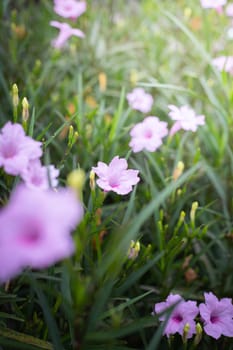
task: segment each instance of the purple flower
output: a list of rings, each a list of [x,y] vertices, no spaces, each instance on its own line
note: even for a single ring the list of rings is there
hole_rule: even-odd
[[[212,60],[212,64],[220,71],[224,71],[230,74],[231,75],[233,75],[233,56],[220,56]]]
[[[72,28],[69,24],[56,21],[52,21],[51,20],[50,25],[59,29],[60,29],[60,32],[57,38],[52,41],[52,46],[59,49],[63,47],[68,39],[73,35],[81,38],[85,37],[85,35],[81,30],[74,28]]]
[[[151,109],[153,104],[153,99],[152,95],[148,94],[141,88],[136,88],[130,93],[128,93],[126,97],[131,108],[135,110],[138,110],[144,113],[148,113]]]
[[[38,159],[42,154],[41,146],[41,142],[37,142],[30,137],[25,135],[24,130],[20,124],[12,124],[11,122],[7,122],[0,132],[0,164],[4,169],[6,173],[13,175],[19,175],[26,169],[28,165],[31,160]]]
[[[168,108],[171,110],[168,114],[171,119],[175,121],[174,125],[173,126],[170,131],[170,135],[174,135],[179,129],[188,130],[195,132],[197,129],[199,125],[204,125],[205,123],[205,116],[203,115],[196,115],[195,111],[193,109],[186,105],[182,106],[179,108],[173,105],[169,105]]]
[[[173,334],[178,333],[182,336],[183,334],[185,325],[188,323],[190,327],[188,334],[188,338],[191,338],[194,333],[195,335],[195,323],[194,319],[197,315],[199,311],[195,301],[185,301],[180,295],[176,294],[170,294],[167,298],[165,302],[155,304],[154,311],[156,314],[160,314],[175,305],[176,305],[171,313],[164,330],[164,334],[168,337]],[[164,314],[158,317],[160,321],[165,321],[168,315]]]
[[[40,160],[37,159],[35,160],[30,161],[27,167],[22,173],[22,178],[27,186],[27,187],[36,189],[45,190],[49,189],[50,185],[52,186],[50,187],[55,187],[59,184],[58,183],[57,177],[59,176],[59,170],[54,167],[53,165],[46,166],[42,166]]]
[[[200,0],[201,4],[202,7],[205,8],[212,8],[217,9],[221,8],[224,4],[225,5],[227,0]]]
[[[112,190],[118,194],[123,195],[127,194],[132,191],[132,186],[138,183],[141,180],[138,176],[139,171],[135,170],[127,169],[128,165],[126,159],[122,158],[119,158],[119,156],[115,156],[112,160],[109,165],[99,161],[96,167],[92,167],[93,171],[99,176],[97,183],[100,188],[107,192]]]
[[[131,140],[129,145],[135,153],[145,149],[151,152],[155,151],[158,148],[162,145],[162,138],[168,134],[167,123],[160,121],[157,117],[149,116],[144,119],[143,122],[137,124],[132,128],[130,132]]]
[[[226,15],[230,17],[233,17],[233,3],[229,3],[226,7]]]
[[[200,314],[205,323],[204,328],[205,332],[210,336],[217,339],[222,335],[228,336],[229,337],[233,337],[233,309],[232,300],[229,298],[225,298],[218,300],[216,296],[210,292],[208,293],[204,293],[205,299],[205,303],[201,303],[199,306]]]
[[[44,191],[38,191],[32,190],[23,185],[19,185],[11,196],[8,204],[0,213],[0,281],[3,282],[15,276],[21,272],[23,268],[28,266],[32,268],[44,268],[49,266],[64,258],[69,257],[74,251],[74,244],[70,233],[75,227],[81,219],[83,215],[83,210],[81,205],[72,191],[68,189],[61,189],[56,192],[52,190]]]
[[[67,0],[55,0],[54,3],[54,11],[59,15],[65,18],[68,18],[75,19],[83,14],[86,10],[86,3],[85,1]]]

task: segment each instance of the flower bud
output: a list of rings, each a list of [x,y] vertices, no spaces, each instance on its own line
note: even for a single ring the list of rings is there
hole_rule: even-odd
[[[18,88],[16,84],[13,84],[12,89],[12,99],[13,107],[17,108],[15,107],[17,107],[19,103]]]
[[[198,203],[197,201],[196,201],[192,203],[192,205],[190,213],[190,219],[193,224],[194,224],[195,220],[195,216],[196,212],[197,209],[199,204]]]
[[[27,122],[27,121],[29,117],[29,105],[28,101],[26,97],[24,97],[22,101],[22,108],[23,106],[22,113],[22,118],[23,122]]]

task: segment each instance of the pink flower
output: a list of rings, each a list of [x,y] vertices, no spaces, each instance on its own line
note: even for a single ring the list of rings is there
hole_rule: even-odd
[[[233,3],[229,3],[226,7],[225,12],[226,10],[226,15],[230,17],[233,17]]]
[[[170,294],[167,298],[165,302],[155,304],[154,310],[156,314],[160,314],[175,305],[176,305],[172,311],[169,310],[171,313],[165,327],[164,332],[168,337],[173,334],[178,333],[182,336],[184,331],[184,326],[188,323],[190,327],[188,334],[188,338],[191,338],[194,333],[195,335],[195,323],[194,319],[197,315],[199,311],[195,301],[185,301],[180,295],[176,294]],[[158,317],[160,321],[165,321],[167,318],[167,314],[164,314]]]
[[[201,303],[199,306],[200,314],[205,323],[204,328],[205,332],[210,336],[217,339],[222,335],[230,337],[233,337],[233,309],[232,300],[229,298],[224,298],[219,301],[214,294],[210,292],[211,293],[204,293],[205,299],[205,303]]]
[[[169,105],[168,108],[171,110],[168,114],[171,119],[175,121],[176,121],[170,131],[170,135],[174,135],[179,129],[188,130],[195,132],[197,129],[199,125],[204,125],[205,123],[205,116],[203,115],[196,115],[194,110],[190,108],[190,107],[186,105],[182,106],[179,108],[173,105]]]
[[[26,169],[28,165],[31,160],[38,159],[42,154],[41,146],[41,142],[37,142],[30,137],[25,135],[23,127],[19,124],[12,124],[11,122],[7,122],[0,132],[0,164],[4,169],[6,173],[13,175],[19,175]]]
[[[136,88],[130,93],[128,93],[126,97],[131,108],[135,110],[138,110],[144,113],[148,113],[151,109],[153,104],[153,99],[152,95],[148,94],[141,88]]]
[[[59,176],[59,170],[57,169],[52,165],[46,166],[42,166],[40,160],[37,159],[35,160],[30,161],[27,167],[22,173],[22,178],[27,186],[27,187],[36,189],[48,190],[51,184],[51,187],[55,187],[59,184],[58,183],[57,177]]]
[[[212,64],[220,71],[225,71],[229,73],[231,75],[233,75],[233,56],[220,56],[212,60]]]
[[[162,138],[168,134],[167,123],[161,121],[156,117],[152,116],[148,116],[142,122],[137,124],[132,128],[130,132],[131,138],[129,145],[135,153],[145,149],[151,152],[155,151],[159,147],[161,146],[162,142]]]
[[[68,18],[75,19],[83,14],[86,10],[86,3],[85,1],[67,0],[55,0],[54,7],[54,11],[59,15],[65,18]]]
[[[99,178],[97,181],[98,186],[106,192],[110,191],[114,191],[118,194],[123,195],[127,194],[132,191],[132,186],[137,184],[141,180],[138,176],[139,171],[135,170],[127,169],[128,165],[126,160],[123,158],[119,158],[119,156],[115,156],[112,160],[109,165],[99,161],[96,167],[92,167],[93,171],[96,173]]]
[[[211,8],[218,9],[222,6],[225,5],[227,0],[200,0],[201,4],[202,7],[205,8]]]
[[[83,210],[81,205],[71,190],[65,189],[61,189],[55,192],[51,190],[45,191],[37,191],[29,189],[22,184],[16,188],[11,197],[8,204],[0,213],[0,281],[3,282],[15,276],[21,272],[24,267],[28,266],[32,268],[44,268],[49,266],[64,258],[69,257],[74,251],[74,244],[70,233],[75,227],[81,219],[83,215]]]
[[[69,24],[56,21],[52,21],[51,20],[50,25],[59,29],[60,29],[60,32],[57,38],[52,41],[52,46],[59,49],[63,47],[68,39],[73,35],[78,37],[82,38],[85,36],[84,34],[81,30],[74,28],[72,28]]]

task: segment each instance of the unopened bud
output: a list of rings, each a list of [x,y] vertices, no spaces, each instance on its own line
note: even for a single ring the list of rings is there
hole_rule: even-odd
[[[90,172],[89,178],[90,182],[89,182],[91,190],[94,191],[95,189],[95,173],[92,169]]]
[[[139,253],[140,249],[140,242],[138,241],[134,242],[136,241],[131,240],[130,247],[128,251],[127,255],[129,259],[136,259]]]
[[[19,103],[18,88],[16,84],[13,84],[12,89],[12,100],[13,106],[16,108],[17,107]]]
[[[182,174],[184,170],[184,163],[181,161],[179,161],[176,167],[173,172],[173,178],[175,182]]]
[[[76,169],[69,173],[69,174],[67,178],[67,185],[72,188],[76,191],[80,199],[82,196],[82,191],[85,181],[85,172],[81,169]]]
[[[188,336],[188,334],[190,330],[190,324],[188,323],[186,323],[184,327],[183,332],[182,339],[184,344],[188,343],[187,342]]]
[[[202,338],[203,331],[202,327],[200,323],[197,323],[195,328],[196,330],[196,334],[194,338],[194,345],[197,346],[200,342]]]
[[[192,203],[192,205],[190,213],[190,219],[193,224],[194,224],[195,220],[195,216],[196,212],[197,209],[199,204],[198,203],[197,201],[196,201]]]
[[[99,78],[99,87],[101,92],[104,92],[106,90],[107,84],[107,77],[105,73],[104,72],[100,72],[102,73],[99,73],[98,80]]]
[[[26,97],[24,97],[22,101],[22,108],[23,106],[22,113],[22,118],[23,122],[27,122],[27,121],[29,117],[29,105],[28,101]]]

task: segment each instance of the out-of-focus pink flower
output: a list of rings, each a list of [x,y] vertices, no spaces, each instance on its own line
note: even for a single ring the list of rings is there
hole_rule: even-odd
[[[55,0],[54,3],[54,12],[61,16],[65,18],[68,18],[75,19],[83,14],[86,10],[86,3],[85,1],[67,0]]]
[[[212,64],[220,71],[225,71],[229,73],[231,75],[233,75],[233,56],[220,56],[212,60]]]
[[[25,135],[23,127],[19,124],[12,124],[11,122],[7,122],[0,132],[0,164],[4,169],[6,173],[13,175],[20,175],[27,167],[30,161],[36,159],[40,158],[42,154],[41,146],[41,142],[37,142],[30,137]]]
[[[129,104],[132,109],[142,111],[140,112],[146,113],[150,112],[151,109],[153,104],[153,99],[152,95],[149,94],[144,91],[144,89],[140,88],[135,88],[132,92],[127,94],[127,97],[126,95]]]
[[[173,105],[169,105],[168,107],[170,111],[168,114],[171,119],[175,121],[176,121],[170,131],[169,135],[174,135],[179,129],[188,130],[195,132],[197,129],[199,125],[204,125],[205,123],[205,116],[203,115],[196,115],[195,111],[193,109],[186,105],[182,106],[179,108],[178,107]]]
[[[164,312],[168,309],[174,306],[174,309],[167,312],[171,312],[170,316],[164,330],[164,334],[168,337],[173,334],[178,333],[182,336],[184,332],[184,326],[188,323],[190,327],[187,337],[190,338],[196,333],[195,328],[195,323],[194,319],[197,315],[199,311],[195,301],[185,301],[180,295],[176,294],[170,294],[167,298],[165,302],[155,304],[154,311],[156,314],[160,314]],[[168,318],[166,313],[158,317],[160,321],[164,321]]]
[[[226,6],[225,11],[226,15],[230,17],[233,17],[233,3],[230,3]]]
[[[227,0],[200,0],[201,6],[204,8],[211,8],[218,9],[226,4]]]
[[[199,306],[200,314],[205,323],[204,328],[205,332],[210,336],[217,339],[222,335],[228,336],[229,337],[233,337],[233,309],[232,300],[229,298],[224,298],[219,301],[214,294],[210,292],[211,293],[204,293],[205,299],[205,303],[201,303]]]
[[[37,160],[30,161],[27,167],[22,173],[22,178],[27,186],[27,187],[36,189],[45,190],[49,189],[50,185],[52,186],[50,187],[55,187],[59,184],[58,183],[57,177],[59,176],[59,170],[54,167],[53,165],[43,166],[41,164],[40,160],[35,159]]]
[[[167,136],[168,132],[167,123],[159,120],[156,116],[148,116],[142,122],[137,124],[132,128],[130,132],[131,138],[129,145],[135,153],[145,149],[151,152],[155,151],[159,147],[161,146],[163,137]]]
[[[98,186],[102,189],[107,192],[109,191],[113,191],[121,195],[125,195],[132,191],[132,186],[137,184],[141,180],[138,176],[139,171],[135,170],[127,169],[128,165],[126,159],[122,158],[119,158],[119,156],[115,156],[112,160],[109,165],[99,161],[96,167],[92,167],[93,171],[96,173],[99,178],[97,181]]]
[[[74,244],[70,233],[75,227],[81,219],[83,215],[83,210],[81,205],[72,191],[68,189],[61,189],[56,192],[52,190],[44,191],[38,191],[32,190],[23,185],[19,185],[13,193],[8,204],[0,213],[0,281],[3,282],[15,276],[21,272],[23,268],[28,266],[32,268],[44,268],[49,266],[64,258],[68,257],[74,252]]]
[[[56,21],[52,21],[51,20],[50,25],[59,29],[60,29],[60,32],[56,39],[55,38],[52,42],[52,46],[59,49],[63,47],[68,39],[73,35],[78,37],[83,38],[85,37],[85,34],[80,30],[76,28],[72,28],[69,24]]]

